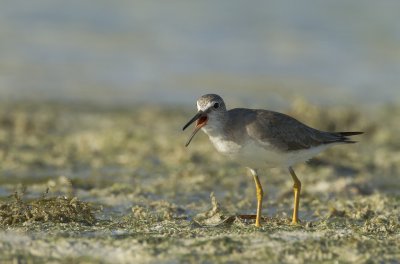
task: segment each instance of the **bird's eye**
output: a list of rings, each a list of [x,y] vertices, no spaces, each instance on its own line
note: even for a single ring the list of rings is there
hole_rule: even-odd
[[[216,109],[219,108],[220,104],[219,106],[219,103],[214,103],[213,107]]]

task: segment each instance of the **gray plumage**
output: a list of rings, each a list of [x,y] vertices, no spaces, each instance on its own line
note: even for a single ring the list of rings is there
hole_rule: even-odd
[[[227,121],[222,128],[240,143],[244,138],[245,134],[254,140],[264,142],[268,142],[281,151],[292,151],[306,149],[324,144],[341,143],[355,143],[346,136],[361,134],[361,132],[327,132],[318,130],[310,127],[302,123],[294,118],[284,114],[272,111],[264,110],[258,110],[237,108],[227,111]]]

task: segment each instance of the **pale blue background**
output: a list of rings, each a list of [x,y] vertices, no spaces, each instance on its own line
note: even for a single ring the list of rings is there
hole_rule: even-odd
[[[259,103],[282,103],[297,96],[319,103],[347,104],[354,102],[366,104],[382,104],[392,101],[398,102],[400,89],[400,1],[393,0],[277,1],[217,1],[211,0],[193,1],[175,0],[171,1],[47,0],[14,0],[0,2],[0,95],[2,100],[15,99],[54,99],[66,101],[84,101],[111,104],[130,104],[138,102],[191,104],[199,95],[210,91],[219,93],[231,99]]]

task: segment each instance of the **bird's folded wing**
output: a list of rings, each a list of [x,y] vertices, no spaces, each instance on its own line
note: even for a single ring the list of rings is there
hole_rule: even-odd
[[[312,128],[289,116],[281,113],[263,110],[255,110],[255,117],[252,122],[247,124],[247,134],[254,139],[259,145],[270,148],[271,146],[283,151],[292,151],[306,149],[329,143],[337,142],[339,138],[336,134],[322,131]]]

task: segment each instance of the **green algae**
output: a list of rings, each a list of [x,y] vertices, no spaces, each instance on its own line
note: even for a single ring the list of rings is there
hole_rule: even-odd
[[[357,138],[361,143],[350,146],[340,146],[330,149],[308,164],[296,166],[296,172],[303,185],[300,206],[300,225],[292,226],[290,220],[293,199],[291,179],[285,170],[262,171],[260,176],[266,194],[263,210],[263,225],[260,229],[253,226],[255,220],[239,218],[240,214],[254,214],[256,206],[254,185],[245,169],[216,153],[204,135],[197,136],[189,148],[183,147],[188,134],[181,132],[181,128],[194,109],[141,105],[123,108],[46,103],[42,104],[26,103],[6,104],[0,105],[0,184],[0,216],[2,220],[0,235],[0,260],[4,262],[23,261],[34,263],[47,262],[163,263],[266,262],[298,263],[323,262],[397,262],[400,258],[400,191],[400,155],[400,127],[397,121],[400,110],[399,106],[383,107],[372,110],[366,115],[351,107],[323,108],[309,104],[303,100],[296,100],[288,112],[316,128],[331,130],[364,130],[366,134]],[[26,185],[24,195],[13,195]],[[48,194],[42,194],[48,188]]]
[[[77,197],[70,198],[68,197],[48,197],[45,195],[42,197],[30,200],[26,200],[17,192],[7,201],[0,202],[0,226],[5,227],[16,226],[21,224],[25,225],[30,222],[54,222],[58,223],[79,222],[87,224],[92,224],[95,222],[94,209],[86,202],[79,201]]]

